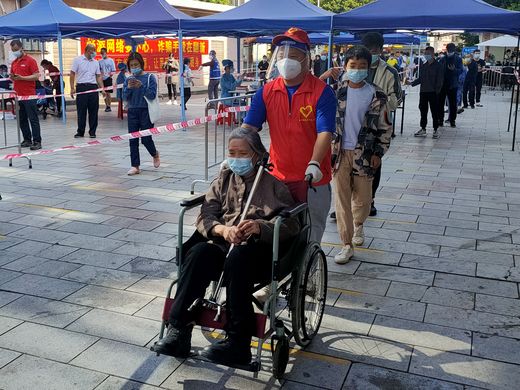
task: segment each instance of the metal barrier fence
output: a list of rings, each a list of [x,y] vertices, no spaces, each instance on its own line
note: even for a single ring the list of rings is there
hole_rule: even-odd
[[[504,94],[504,90],[510,90],[514,84],[514,66],[491,66],[485,68],[486,70],[483,76],[483,86],[487,87],[491,91],[495,91],[495,93],[500,93]]]
[[[210,123],[205,123],[204,152],[204,180],[194,180],[191,185],[191,194],[195,194],[195,186],[198,184],[209,184],[209,170],[221,164],[226,159],[227,151],[227,143],[226,137],[233,129],[240,126],[242,121],[242,116],[246,114],[240,111],[236,113],[229,113],[229,116]],[[229,106],[247,106],[254,95],[253,93],[248,93],[231,97],[209,100],[206,105],[205,110],[205,116],[208,116],[210,110],[220,111]],[[213,133],[210,138],[210,125],[213,126]],[[210,156],[210,149],[212,153]]]
[[[19,106],[18,99],[14,91],[0,91],[1,107],[2,111],[3,133],[3,145],[0,146],[0,150],[11,148],[17,148],[19,153],[21,153],[21,134],[19,116]],[[9,144],[8,138],[7,125],[7,120],[6,113],[8,104],[11,104],[12,111],[11,109],[12,114],[15,118],[16,122],[17,144]],[[32,162],[29,157],[25,157],[28,161],[29,170],[32,168]],[[9,166],[12,167],[12,159],[9,159]]]

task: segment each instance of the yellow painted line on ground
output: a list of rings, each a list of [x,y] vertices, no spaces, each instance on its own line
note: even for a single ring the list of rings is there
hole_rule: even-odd
[[[96,191],[115,192],[121,193],[122,192],[129,192],[125,190],[111,189],[105,188],[91,187],[85,186],[81,186],[77,185],[79,186],[71,186],[72,188],[82,190]]]
[[[6,236],[2,235],[0,235],[0,240],[2,240],[6,239]]]
[[[358,251],[362,251],[376,253],[386,253],[383,251],[374,249],[359,247],[355,247],[355,250]],[[323,246],[327,246],[339,248],[343,248],[343,245],[334,243],[322,242],[321,245]]]
[[[68,209],[58,208],[47,206],[31,204],[23,203],[18,203],[15,205],[19,206],[23,206],[27,207],[38,208],[43,209],[49,211],[64,212],[68,212],[75,211],[77,210],[72,210]]]
[[[328,355],[320,354],[303,350],[296,348],[289,348],[289,354],[294,356],[299,355],[313,360],[317,360],[339,365],[352,363],[349,360]],[[222,339],[226,336],[222,333],[214,331],[209,333],[209,337],[216,339]],[[262,350],[271,352],[271,343],[263,343]],[[258,348],[259,342],[257,341],[251,341],[251,348]]]
[[[328,287],[327,289],[334,292],[338,292],[349,295],[354,296],[359,296],[363,295],[362,293],[354,291],[348,290],[332,287]]]
[[[397,221],[395,221],[393,220],[380,218],[368,217],[367,220],[374,221],[379,221],[395,223],[408,224],[416,224],[416,222]]]

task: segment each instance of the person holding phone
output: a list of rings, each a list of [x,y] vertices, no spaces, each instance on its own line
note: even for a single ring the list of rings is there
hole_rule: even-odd
[[[144,60],[140,53],[135,52],[131,52],[127,60],[127,66],[132,75],[125,80],[123,90],[123,100],[127,102],[128,122],[128,131],[131,133],[142,130],[146,130],[155,127],[150,118],[148,108],[148,104],[145,97],[152,100],[156,98],[157,94],[157,82],[155,76],[144,72]],[[140,166],[139,143],[139,138],[133,138],[129,140],[131,163],[131,167],[127,174],[131,176],[141,173]],[[151,136],[140,137],[142,143],[153,158],[153,166],[157,169],[160,165],[159,153],[156,148]]]

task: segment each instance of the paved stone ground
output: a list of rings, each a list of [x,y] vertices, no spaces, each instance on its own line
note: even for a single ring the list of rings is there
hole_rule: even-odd
[[[226,388],[345,389],[514,389],[520,381],[520,177],[518,152],[511,152],[510,134],[505,133],[508,109],[507,97],[484,94],[485,107],[463,113],[456,129],[443,129],[439,140],[414,138],[411,133],[417,129],[417,93],[410,94],[404,136],[397,136],[384,162],[384,178],[376,200],[380,213],[366,223],[367,241],[348,265],[336,266],[331,258],[340,249],[335,225],[330,222],[322,245],[329,256],[328,304],[319,336],[307,350],[293,352],[285,381],[277,382],[270,376],[270,353],[266,353],[264,368],[257,379],[249,373],[190,359],[184,361],[152,355],[147,347],[156,339],[165,290],[177,271],[173,260],[180,198],[186,197],[192,180],[202,178],[203,128],[155,138],[164,163],[156,171],[142,148],[144,174],[131,178],[125,175],[130,163],[127,144],[89,148],[34,158],[34,169],[28,170],[23,160],[16,160],[12,169],[4,162],[0,167],[0,322],[0,389],[178,389]],[[57,147],[73,142],[74,114],[66,127],[53,117],[44,122],[44,147]],[[115,120],[115,114],[100,113],[100,136],[125,133],[125,122]],[[202,114],[201,98],[197,98],[188,113],[193,117]],[[194,349],[207,345],[206,337],[195,331]],[[164,121],[178,119],[178,108],[163,106],[169,112]]]

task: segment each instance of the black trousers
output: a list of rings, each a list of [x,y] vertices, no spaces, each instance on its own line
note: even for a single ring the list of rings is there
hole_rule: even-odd
[[[419,106],[421,118],[420,119],[420,127],[425,129],[427,125],[428,108],[430,109],[432,118],[433,127],[435,130],[438,128],[441,121],[438,116],[439,114],[439,107],[438,109],[439,100],[438,95],[434,92],[420,92]]]
[[[189,87],[184,87],[184,105],[186,108],[186,103],[188,102],[191,97],[191,88]]]
[[[36,100],[27,100],[25,101],[19,101],[19,116],[20,128],[23,135],[24,141],[33,142],[41,142],[41,133],[37,107]]]
[[[372,183],[372,200],[376,199],[375,198],[375,196],[379,186],[381,178],[382,166],[382,162],[377,170],[375,171]]]
[[[96,91],[91,93],[81,94],[76,95],[76,101],[78,120],[78,127],[77,134],[84,135],[86,127],[87,114],[88,112],[89,130],[89,135],[95,135],[98,124],[99,95]],[[97,84],[76,84],[76,92],[83,92],[97,89],[98,88]]]
[[[172,100],[172,96],[175,101],[177,98],[176,84],[167,84],[168,94],[169,100]]]
[[[56,96],[55,98],[56,104],[57,113],[62,112],[62,97],[60,96]],[[62,92],[60,83],[56,83],[54,86],[55,93],[56,95],[60,95]]]
[[[469,100],[469,105],[472,107],[476,106],[475,105],[475,100],[476,84],[474,80],[469,80],[466,78],[463,89],[463,103],[464,107],[468,107],[468,98]]]
[[[448,99],[449,111],[449,120],[451,124],[455,123],[457,116],[457,87],[453,88],[449,88],[444,85],[439,95],[438,104],[438,115],[439,125],[444,123],[444,107],[446,99]]]
[[[250,338],[254,330],[254,313],[252,303],[252,294],[255,281],[268,279],[271,272],[272,247],[268,245],[251,242],[244,245],[235,246],[227,258],[221,247],[206,241],[200,234],[196,233],[198,242],[192,245],[185,255],[181,269],[175,300],[170,312],[169,321],[172,326],[179,328],[184,326],[193,321],[193,314],[187,310],[196,299],[204,296],[207,288],[212,280],[218,280],[223,269],[225,274],[224,284],[226,288],[227,328],[227,334],[242,338]]]
[[[483,84],[483,78],[481,73],[479,77],[477,77],[476,86],[476,103],[480,103],[481,97],[481,92]]]

